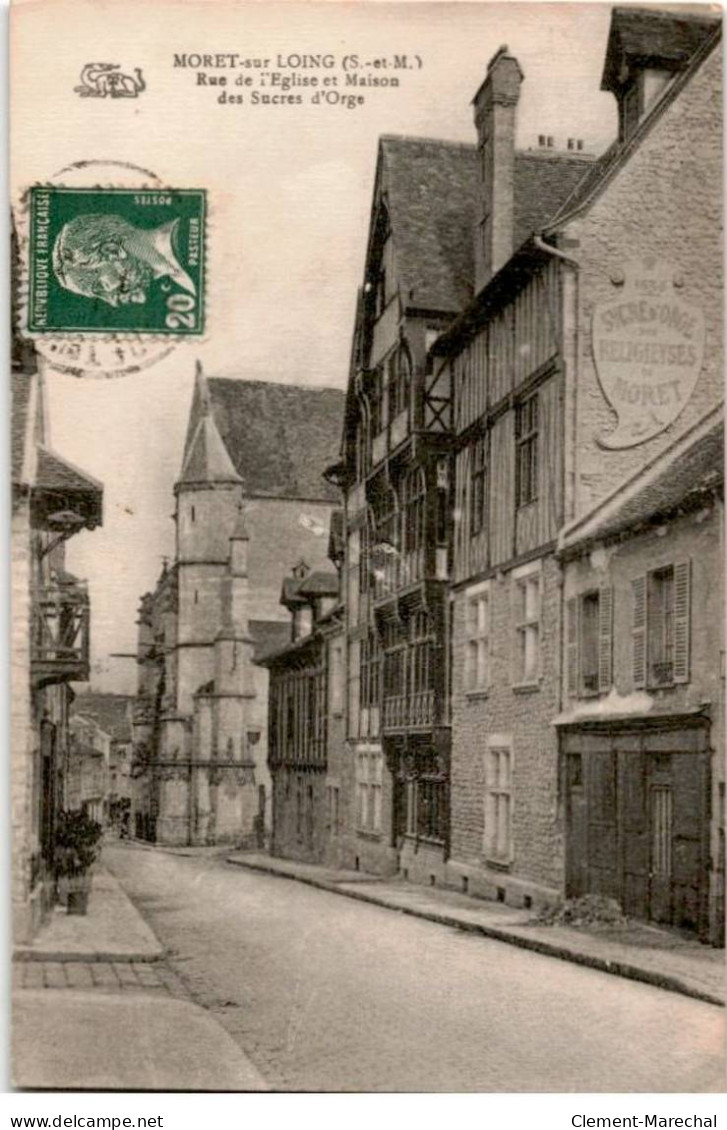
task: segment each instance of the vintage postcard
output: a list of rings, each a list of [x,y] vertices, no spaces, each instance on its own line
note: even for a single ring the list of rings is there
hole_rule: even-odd
[[[723,1090],[725,887],[722,8],[693,4],[184,0],[19,0],[11,7],[12,603],[12,1084],[18,1091],[678,1093],[693,1101],[682,1126],[717,1126],[695,1098]],[[585,1103],[562,1126],[596,1126]]]

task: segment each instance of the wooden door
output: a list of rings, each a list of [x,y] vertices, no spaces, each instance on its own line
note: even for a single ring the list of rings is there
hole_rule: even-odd
[[[643,754],[638,750],[618,750],[619,785],[618,794],[621,841],[621,902],[625,914],[644,919],[648,917],[649,897],[649,827],[646,806],[646,767]]]
[[[589,892],[617,899],[621,899],[621,882],[618,847],[617,778],[617,756],[606,738],[603,748],[589,754],[586,763],[585,782],[588,814],[587,851],[587,861],[589,876]]]
[[[588,866],[587,812],[584,785],[583,753],[577,752],[570,752],[565,755],[566,794],[566,898],[577,898],[587,893],[589,888]]]
[[[673,867],[672,844],[673,840],[674,802],[672,786],[669,774],[652,765],[649,784],[649,831],[650,853],[649,876],[649,901],[648,916],[655,923],[672,924],[672,885]]]
[[[707,838],[709,803],[709,753],[693,753],[675,753],[671,758],[671,776],[674,800],[672,828],[672,922],[676,926],[699,930],[706,926],[706,860],[708,852]]]

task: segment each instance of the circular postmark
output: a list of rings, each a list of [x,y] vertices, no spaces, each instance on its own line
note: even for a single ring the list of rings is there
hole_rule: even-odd
[[[18,245],[16,288],[18,329],[53,369],[79,377],[113,377],[137,372],[168,356],[183,338],[203,334],[205,310],[205,247],[206,195],[204,190],[169,188],[153,172],[127,163],[95,160],[78,162],[62,169],[46,182],[27,189],[18,210],[16,226]]]

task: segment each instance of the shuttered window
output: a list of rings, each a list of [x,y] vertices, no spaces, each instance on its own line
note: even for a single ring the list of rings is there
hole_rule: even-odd
[[[691,569],[690,560],[674,564],[674,660],[673,677],[675,683],[685,683],[689,681],[690,673],[689,667],[690,655]]]
[[[612,643],[613,601],[612,588],[603,586],[599,591],[598,614],[598,692],[608,692],[611,688],[613,681]]]
[[[633,615],[632,626],[632,670],[634,687],[638,689],[647,687],[655,689],[689,681],[690,655],[691,582],[689,561],[680,561],[636,578],[632,583]]]
[[[646,682],[646,576],[636,577],[632,583],[632,601],[633,605],[632,628],[632,673],[633,685],[635,689],[645,688]]]
[[[608,692],[612,685],[612,619],[613,597],[611,588],[605,586],[577,597],[569,598],[566,607],[566,678],[567,692],[570,697],[588,696]]]

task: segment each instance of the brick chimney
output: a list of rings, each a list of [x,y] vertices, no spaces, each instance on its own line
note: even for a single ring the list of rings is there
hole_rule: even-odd
[[[489,62],[487,75],[473,100],[475,124],[478,132],[479,168],[479,189],[475,236],[475,293],[479,292],[512,255],[514,234],[514,180],[516,115],[523,74],[515,57],[509,54],[508,46],[501,46]]]

